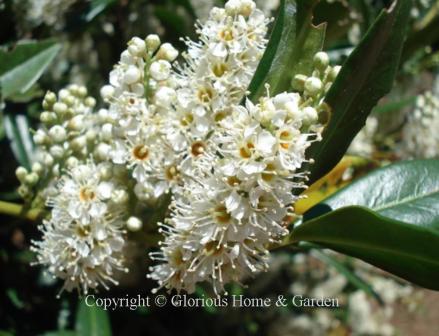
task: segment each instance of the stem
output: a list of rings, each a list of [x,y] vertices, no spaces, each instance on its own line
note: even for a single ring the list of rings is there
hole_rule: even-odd
[[[44,210],[40,209],[27,209],[24,205],[1,201],[0,202],[0,214],[3,214],[16,217],[22,217],[32,221],[36,221],[39,218],[44,214]]]

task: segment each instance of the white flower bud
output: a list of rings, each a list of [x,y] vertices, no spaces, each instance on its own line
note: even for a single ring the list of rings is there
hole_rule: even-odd
[[[323,85],[322,81],[319,78],[315,77],[309,77],[305,82],[305,92],[311,96],[314,96],[318,94],[322,91]]]
[[[294,77],[292,81],[292,88],[296,91],[303,91],[305,83],[308,78],[307,76],[298,74]]]
[[[176,93],[174,89],[164,86],[159,88],[156,92],[155,97],[155,103],[163,107],[168,107],[175,101],[176,97]]]
[[[18,180],[22,183],[24,183],[25,179],[28,174],[28,173],[27,169],[21,166],[20,166],[16,169],[15,173]]]
[[[133,84],[140,80],[141,74],[139,70],[139,69],[134,66],[129,66],[124,75],[124,82],[129,85],[132,84]]]
[[[34,164],[33,162],[32,168],[32,172],[36,173],[36,174],[40,175],[42,174],[44,169],[42,165],[40,164],[42,163],[36,162]]]
[[[94,142],[96,140],[97,136],[97,132],[95,130],[91,129],[87,131],[85,135],[87,141],[90,142]]]
[[[101,138],[105,141],[109,141],[112,139],[113,135],[113,125],[109,123],[107,123],[102,126],[101,134]]]
[[[51,147],[49,150],[50,154],[56,159],[58,159],[62,158],[64,154],[64,150],[62,146],[56,145],[52,146]]]
[[[45,111],[40,114],[40,121],[45,124],[50,124],[56,121],[57,118],[55,113],[46,111]]]
[[[51,127],[49,131],[49,135],[54,141],[59,143],[65,141],[67,136],[67,132],[66,132],[65,128],[59,125],[54,125],[56,126]]]
[[[91,97],[87,97],[84,102],[84,104],[88,107],[92,108],[96,105],[96,101],[95,98]]]
[[[68,106],[66,104],[61,102],[54,103],[53,110],[56,114],[61,115],[65,114],[67,112]]]
[[[76,157],[72,156],[71,155],[68,159],[67,157],[66,164],[68,168],[73,168],[78,165],[79,161]]]
[[[138,37],[133,37],[129,43],[128,51],[134,56],[140,56],[144,53],[146,49],[146,42]]]
[[[123,204],[127,202],[129,198],[128,193],[124,190],[115,190],[112,195],[112,199],[114,203],[119,204]]]
[[[100,121],[103,122],[107,121],[109,118],[109,111],[106,109],[100,109],[98,112],[98,116]]]
[[[84,86],[79,86],[78,89],[77,93],[79,97],[83,98],[87,95],[88,91],[86,87]]]
[[[134,57],[126,50],[121,53],[121,58],[120,60],[122,64],[128,65],[132,65],[136,63],[136,61]]]
[[[45,102],[50,105],[53,105],[56,101],[56,97],[55,93],[54,93],[50,91],[48,91],[44,97],[44,102]]]
[[[84,136],[80,136],[74,139],[74,140],[70,142],[70,145],[73,150],[77,152],[81,151],[86,145],[86,137]]]
[[[67,127],[71,130],[77,131],[81,131],[84,127],[84,116],[82,115],[76,115],[69,121]]]
[[[178,56],[178,51],[169,43],[165,43],[163,44],[162,44],[156,56],[157,59],[162,59],[166,60],[170,62],[174,61]]]
[[[328,67],[329,63],[329,57],[327,53],[323,52],[317,52],[319,53],[315,54],[313,61],[315,66],[318,70],[323,71]]]
[[[104,180],[109,180],[112,176],[113,174],[111,164],[101,164],[99,167],[99,173],[100,177]]]
[[[256,6],[254,2],[250,0],[229,0],[225,5],[225,9],[227,14],[232,16],[237,15],[249,16],[252,13]]]
[[[145,42],[146,42],[146,47],[148,51],[152,53],[155,52],[160,45],[161,42],[159,36],[155,34],[152,34],[148,35]]]
[[[53,165],[54,163],[54,158],[48,153],[47,152],[44,156],[43,160],[43,164],[49,167]]]
[[[210,17],[211,15],[212,19],[217,20],[215,21],[223,20],[225,15],[226,15],[226,12],[224,8],[215,7],[213,8],[212,9],[210,13]]]
[[[111,146],[105,143],[99,143],[99,144],[96,148],[95,153],[96,157],[100,160],[104,160],[108,159],[111,150]]]
[[[63,101],[68,97],[70,96],[70,92],[66,89],[61,89],[58,94],[59,99],[62,101]]]
[[[77,99],[73,96],[71,95],[67,97],[66,98],[64,101],[66,105],[71,107],[75,104],[76,100]]]
[[[76,84],[71,84],[68,86],[68,90],[69,90],[71,94],[75,95],[79,94],[78,93],[79,86]]]
[[[149,70],[152,77],[153,78],[158,81],[166,80],[169,77],[171,69],[171,65],[168,61],[164,60],[159,60],[152,63]]]
[[[37,184],[39,179],[39,176],[35,173],[31,172],[33,173],[28,174],[25,179],[25,183],[30,186],[33,186]]]
[[[302,112],[303,114],[303,122],[308,125],[316,123],[318,119],[318,114],[316,110],[312,107],[308,106],[309,107],[305,107]]]
[[[57,165],[53,166],[52,170],[52,174],[57,177],[58,177],[62,174],[60,174],[60,168],[58,163]]]
[[[36,131],[36,132],[33,136],[33,140],[36,145],[42,145],[47,143],[49,139],[45,132],[41,129],[40,129]]]
[[[142,230],[141,229],[143,225],[142,221],[138,218],[133,216],[127,220],[126,225],[129,231],[136,232],[140,230]]]
[[[100,91],[101,97],[102,97],[104,101],[108,101],[113,97],[115,90],[113,86],[111,85],[106,85],[102,87]]]

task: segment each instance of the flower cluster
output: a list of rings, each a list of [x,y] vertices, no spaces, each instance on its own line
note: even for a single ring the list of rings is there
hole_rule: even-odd
[[[417,97],[416,104],[414,111],[409,115],[407,123],[402,132],[402,144],[400,150],[402,156],[409,158],[439,158],[439,135],[436,130],[439,126],[439,99],[430,92],[429,91]]]
[[[32,198],[36,190],[46,189],[48,181],[60,176],[64,168],[73,167],[80,161],[84,161],[93,153],[97,158],[105,156],[105,143],[102,139],[103,135],[99,132],[99,121],[96,115],[92,113],[94,107],[96,103],[95,99],[87,95],[87,90],[84,86],[71,85],[57,93],[47,92],[43,102],[44,111],[40,115],[41,127],[34,132],[33,139],[37,148],[34,162],[30,173],[23,166],[17,169],[16,174],[22,185],[19,189],[20,195],[26,199]]]
[[[198,41],[184,40],[188,49],[182,54],[183,62],[179,64],[177,50],[169,43],[162,43],[157,35],[131,39],[119,62],[110,73],[109,83],[101,88],[101,95],[107,106],[94,113],[94,100],[88,97],[85,88],[72,85],[58,94],[48,93],[43,104],[46,111],[41,114],[42,128],[35,133],[35,141],[40,150],[41,172],[45,182],[31,183],[28,172],[21,168],[16,173],[25,186],[38,184],[38,191],[52,209],[51,218],[42,224],[43,240],[35,243],[39,263],[48,266],[51,273],[65,280],[64,289],[80,288],[84,291],[116,281],[115,270],[124,270],[122,249],[125,244],[123,225],[135,232],[142,228],[142,221],[134,215],[166,194],[171,192],[170,216],[158,229],[166,235],[160,250],[151,254],[152,259],[164,262],[152,267],[149,277],[158,281],[160,287],[194,292],[197,282],[211,282],[216,293],[222,292],[226,283],[233,281],[239,282],[256,273],[268,269],[269,246],[278,243],[288,232],[288,226],[294,217],[294,205],[305,186],[306,173],[298,170],[309,161],[304,153],[313,141],[318,141],[329,110],[323,100],[339,69],[329,65],[329,56],[321,51],[314,56],[314,70],[310,76],[298,75],[294,81],[294,90],[271,96],[267,86],[267,94],[254,103],[246,99],[247,89],[265,49],[267,28],[270,21],[251,0],[229,0],[223,8],[213,8],[205,22],[197,25]]]
[[[216,293],[223,292],[224,284],[233,281],[239,281],[247,276],[267,269],[268,246],[277,242],[288,233],[287,227],[294,216],[293,204],[299,198],[292,192],[304,188],[304,175],[296,172],[306,160],[304,151],[320,134],[310,131],[310,124],[314,123],[301,105],[301,96],[296,93],[284,93],[273,97],[264,97],[257,106],[248,101],[245,106],[234,106],[230,115],[221,121],[219,127],[209,140],[202,157],[197,161],[191,175],[186,176],[184,186],[175,191],[171,217],[161,229],[167,234],[160,254],[152,254],[153,258],[166,260],[166,263],[154,267],[150,277],[157,280],[161,286],[194,292],[196,282],[211,281]]]
[[[103,163],[97,165],[92,162],[88,162],[74,167],[57,182],[56,189],[56,195],[48,200],[48,204],[53,208],[50,219],[43,222],[40,229],[43,233],[43,240],[34,243],[33,250],[37,253],[38,259],[37,263],[48,266],[48,270],[51,274],[64,280],[63,289],[70,290],[77,288],[87,294],[89,288],[96,288],[99,284],[108,289],[108,283],[117,284],[116,276],[117,271],[128,271],[123,264],[124,260],[122,250],[125,243],[122,216],[126,208],[126,203],[128,199],[127,192],[123,186],[107,164]]]

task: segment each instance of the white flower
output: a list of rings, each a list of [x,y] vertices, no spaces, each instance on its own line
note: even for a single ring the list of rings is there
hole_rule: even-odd
[[[192,292],[197,282],[210,281],[216,293],[224,292],[224,285],[231,281],[240,281],[246,277],[267,269],[268,246],[277,242],[289,232],[286,228],[294,214],[292,205],[300,197],[293,195],[292,190],[304,188],[303,175],[295,172],[306,161],[305,149],[319,137],[301,122],[308,117],[305,109],[300,109],[296,120],[290,119],[284,106],[298,103],[295,94],[282,94],[273,98],[267,97],[258,106],[248,102],[246,107],[235,106],[230,115],[220,122],[218,127],[208,140],[201,158],[193,160],[192,165],[183,176],[183,184],[175,188],[171,216],[162,228],[166,236],[160,253],[152,253],[152,258],[167,263],[153,267],[150,277],[158,281],[161,287]],[[274,117],[270,122],[262,110],[270,108]]]
[[[52,219],[56,222],[68,224],[69,222],[76,221],[83,225],[87,225],[92,221],[102,217],[110,211],[108,203],[111,203],[112,194],[116,188],[112,182],[102,180],[100,167],[90,162],[88,163],[75,166],[65,175],[59,180],[57,188],[58,192],[57,196],[48,200],[48,205],[53,207],[52,215]]]
[[[120,229],[120,223],[116,220],[109,220],[102,217],[95,219],[87,225],[83,225],[75,220],[65,225],[61,225],[53,220],[44,222],[40,229],[43,233],[42,241],[33,242],[32,250],[37,253],[37,264],[47,267],[47,271],[54,276],[64,280],[63,290],[70,291],[75,288],[87,295],[89,288],[96,289],[99,285],[107,289],[109,284],[118,284],[117,277],[120,271],[128,271],[123,265],[124,261],[122,250],[125,243],[123,233]]]
[[[52,209],[50,221],[45,221],[40,228],[43,233],[42,241],[33,242],[33,250],[37,252],[38,264],[46,266],[49,272],[65,281],[63,289],[71,290],[77,288],[85,293],[90,289],[101,285],[108,289],[108,283],[117,284],[115,271],[127,271],[123,266],[122,249],[125,243],[124,233],[121,229],[123,224],[122,217],[126,207],[126,203],[115,202],[115,195],[125,190],[120,181],[111,173],[111,165],[107,164],[97,165],[90,161],[88,163],[76,165],[64,175],[55,187],[54,196],[49,198],[48,204]]]
[[[171,69],[171,64],[167,61],[163,60],[159,60],[154,62],[153,62],[150,67],[150,73],[153,78],[158,81],[160,81],[168,79],[170,75]]]

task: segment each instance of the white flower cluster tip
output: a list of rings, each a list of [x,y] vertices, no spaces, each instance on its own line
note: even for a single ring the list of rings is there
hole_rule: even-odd
[[[117,183],[117,179],[105,163],[97,165],[91,162],[76,166],[63,176],[56,186],[57,192],[55,198],[49,198],[48,205],[52,207],[51,218],[43,222],[40,228],[43,233],[43,239],[38,242],[34,242],[33,251],[37,252],[38,264],[46,265],[51,274],[64,280],[63,289],[70,290],[76,288],[86,294],[90,288],[96,288],[99,284],[108,289],[108,283],[117,284],[116,275],[117,271],[129,271],[123,266],[124,259],[122,251],[125,244],[122,216],[126,206],[127,194],[121,184]]]

